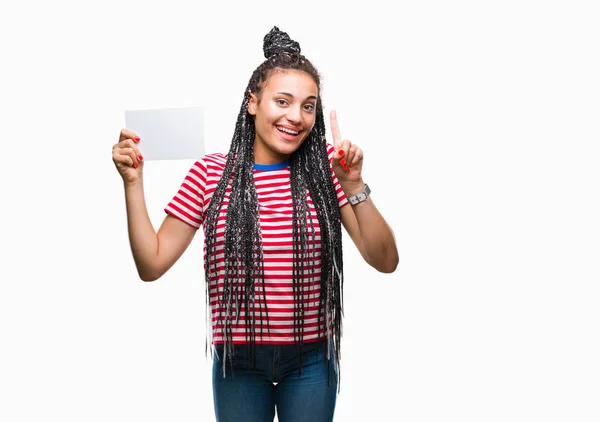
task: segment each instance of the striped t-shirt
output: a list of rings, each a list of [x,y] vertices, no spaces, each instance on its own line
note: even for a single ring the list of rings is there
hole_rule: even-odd
[[[289,162],[271,165],[254,165],[254,179],[257,190],[260,216],[260,224],[263,246],[264,276],[269,328],[267,333],[267,313],[257,313],[255,342],[267,344],[290,344],[294,342],[294,301],[293,290],[292,201]],[[227,158],[225,154],[213,153],[205,156],[192,166],[176,194],[165,208],[165,212],[176,217],[197,229],[201,226],[206,229],[204,218],[214,191],[221,177]],[[320,258],[321,244],[319,224],[314,206],[307,189],[307,201],[311,211],[315,234],[314,263],[307,263],[305,267],[314,268],[314,273],[304,272],[304,342],[316,341],[324,337],[323,322],[319,328],[317,320],[320,288]],[[223,343],[222,326],[219,321],[217,285],[220,293],[223,287],[224,269],[222,264],[217,274],[210,277],[209,300],[212,319],[212,337],[214,345]],[[238,323],[233,324],[233,344],[241,344],[246,342],[245,314],[242,306]],[[223,235],[225,219],[222,215],[217,228],[217,264],[223,263]],[[340,207],[349,203],[332,169],[332,176]],[[256,301],[263,303],[262,282],[256,282]],[[333,145],[327,144],[330,164],[334,153]],[[228,186],[222,208],[227,206],[231,186]],[[206,255],[206,240],[203,248]]]

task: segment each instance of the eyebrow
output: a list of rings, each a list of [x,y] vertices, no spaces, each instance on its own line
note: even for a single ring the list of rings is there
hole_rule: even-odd
[[[293,98],[295,97],[290,93],[284,92],[277,92],[277,94],[283,95]],[[317,100],[317,97],[313,95],[312,95],[308,97],[307,96],[306,100]]]

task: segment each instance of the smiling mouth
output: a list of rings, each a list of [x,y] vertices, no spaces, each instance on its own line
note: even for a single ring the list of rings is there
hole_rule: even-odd
[[[277,129],[281,132],[295,136],[299,134],[300,132],[280,126],[276,126]]]

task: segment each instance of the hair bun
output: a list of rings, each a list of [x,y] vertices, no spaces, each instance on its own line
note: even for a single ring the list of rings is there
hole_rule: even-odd
[[[287,33],[279,30],[278,26],[274,26],[269,33],[265,35],[263,43],[263,49],[265,57],[268,59],[275,55],[283,53],[300,54],[301,50],[299,43],[291,39]]]

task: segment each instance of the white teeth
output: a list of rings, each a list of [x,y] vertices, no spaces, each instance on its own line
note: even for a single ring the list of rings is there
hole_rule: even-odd
[[[295,135],[296,135],[300,132],[295,131],[282,127],[276,127],[281,131]]]

